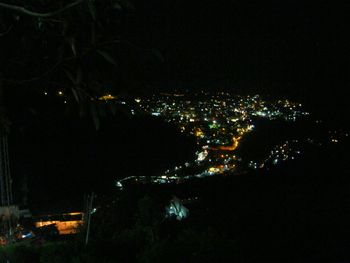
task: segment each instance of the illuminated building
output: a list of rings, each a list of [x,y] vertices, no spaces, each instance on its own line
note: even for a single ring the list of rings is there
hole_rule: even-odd
[[[75,234],[78,232],[80,226],[83,225],[84,214],[81,212],[70,212],[72,213],[53,214],[49,215],[45,215],[33,217],[33,219],[35,227],[39,228],[50,225],[55,225],[60,235]]]

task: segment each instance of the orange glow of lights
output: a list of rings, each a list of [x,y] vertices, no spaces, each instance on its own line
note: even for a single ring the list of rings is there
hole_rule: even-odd
[[[55,224],[60,235],[75,234],[78,232],[78,228],[83,224],[83,213],[79,212],[74,212],[70,213],[62,214],[62,220],[55,218],[57,219],[50,219],[50,215],[47,220],[39,220],[34,223],[34,225],[38,228],[50,225]],[[80,219],[64,220],[63,217],[66,216],[78,216],[78,218],[80,214]]]
[[[221,146],[217,149],[221,150],[228,151],[233,151],[238,147],[240,139],[241,139],[241,136],[237,137],[238,138],[234,137],[233,136],[233,141],[232,145],[228,146]]]

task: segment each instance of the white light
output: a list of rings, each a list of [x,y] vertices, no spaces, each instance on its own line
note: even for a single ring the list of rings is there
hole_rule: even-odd
[[[201,162],[201,161],[205,160],[205,159],[208,155],[208,151],[204,150],[206,151],[200,152],[197,156],[197,161]]]

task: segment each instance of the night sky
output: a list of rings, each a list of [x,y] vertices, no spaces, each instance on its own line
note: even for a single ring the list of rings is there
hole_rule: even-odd
[[[349,37],[347,32],[348,22],[347,14],[350,4],[346,3],[338,4],[333,1],[320,1],[315,4],[297,1],[190,1],[176,0],[170,1],[150,0],[152,1],[137,1],[135,16],[125,33],[129,39],[145,47],[158,49],[164,57],[164,63],[147,64],[143,71],[146,80],[174,85],[178,82],[180,87],[203,88],[219,88],[249,93],[253,92],[294,98],[306,103],[311,107],[333,118],[333,114],[341,115],[340,120],[344,117],[340,112],[346,108],[347,100],[343,93],[349,85]]]

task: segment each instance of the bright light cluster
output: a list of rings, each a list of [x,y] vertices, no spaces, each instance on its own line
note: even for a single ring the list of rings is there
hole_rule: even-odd
[[[237,173],[246,172],[243,167],[241,158],[236,156],[235,152],[240,146],[241,142],[249,132],[253,132],[255,128],[254,121],[257,117],[272,120],[280,119],[286,121],[296,121],[297,118],[308,115],[308,113],[302,110],[302,105],[288,100],[269,101],[262,99],[259,95],[249,96],[234,96],[225,92],[212,93],[204,92],[181,94],[174,94],[166,93],[143,98],[138,98],[136,102],[140,109],[153,116],[163,118],[165,121],[174,123],[178,126],[180,131],[194,136],[200,149],[194,159],[183,165],[179,165],[166,171],[161,176],[142,178],[129,178],[128,180],[134,180],[138,182],[150,182],[159,184],[178,182],[189,179],[211,176],[218,174]],[[286,160],[293,157],[289,151],[287,146],[283,146],[279,155],[276,149],[266,160],[259,164],[252,161],[248,166],[255,169],[264,166],[266,162],[272,161],[275,165],[281,160]],[[122,181],[117,181],[118,187],[122,187]]]

